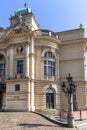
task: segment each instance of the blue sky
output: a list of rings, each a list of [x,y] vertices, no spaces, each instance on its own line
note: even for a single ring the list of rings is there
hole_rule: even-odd
[[[0,26],[4,27],[5,28],[9,26],[9,21],[10,15],[14,15],[14,11],[17,9],[24,7],[24,3],[26,2],[29,8],[31,8],[39,24],[42,29],[49,29],[57,32],[60,31],[69,30],[73,29],[78,28],[80,24],[83,24],[86,31],[86,38],[87,36],[87,0],[42,0],[8,0],[1,0],[0,3]]]

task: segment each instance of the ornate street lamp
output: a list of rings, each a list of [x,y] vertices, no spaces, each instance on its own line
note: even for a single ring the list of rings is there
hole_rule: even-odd
[[[76,109],[77,111],[77,102],[75,106],[73,106],[73,99],[75,98],[73,98],[76,92],[76,87],[77,87],[74,82],[73,79],[73,78],[69,72],[68,77],[66,77],[68,84],[68,86],[66,86],[65,82],[63,82],[62,87],[62,89],[65,94],[66,96],[67,94],[68,100],[69,109],[68,107],[69,111],[68,109],[68,126],[72,128],[74,127],[74,122],[73,109],[74,107],[74,111]],[[74,104],[75,104],[75,103],[74,102]]]

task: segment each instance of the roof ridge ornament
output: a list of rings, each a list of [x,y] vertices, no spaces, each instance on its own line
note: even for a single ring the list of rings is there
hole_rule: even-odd
[[[83,24],[81,24],[79,26],[81,30],[83,28]]]
[[[25,1],[24,7],[27,8],[27,3]]]

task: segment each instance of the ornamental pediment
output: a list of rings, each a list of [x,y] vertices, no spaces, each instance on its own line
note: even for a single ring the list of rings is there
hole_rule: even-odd
[[[6,31],[2,34],[0,36],[0,41],[7,40],[5,39],[10,39],[12,37],[19,36],[21,34],[26,34],[28,31],[23,27],[18,27],[18,26],[14,28],[11,28]]]
[[[0,34],[0,40],[3,40],[7,38],[9,39],[11,36],[16,36],[14,35],[18,36],[17,35],[26,33],[30,31],[31,31],[32,26],[31,23],[32,22],[26,22],[26,20],[21,16],[19,16],[15,22],[10,24],[12,25],[4,31],[4,32]]]

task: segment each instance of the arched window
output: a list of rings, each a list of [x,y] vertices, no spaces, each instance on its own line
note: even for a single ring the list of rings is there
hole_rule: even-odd
[[[46,52],[44,55],[44,59],[45,57],[44,62],[44,75],[47,76],[55,76],[55,57],[53,53],[51,52]]]

